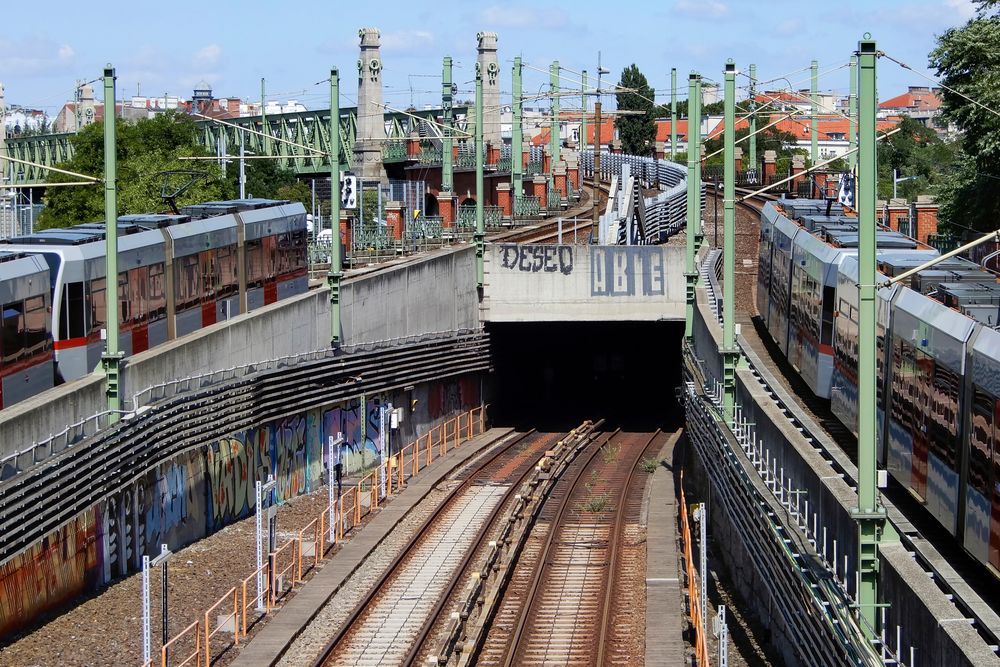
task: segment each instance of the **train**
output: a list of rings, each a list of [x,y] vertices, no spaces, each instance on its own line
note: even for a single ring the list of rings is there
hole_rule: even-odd
[[[282,200],[240,199],[210,202],[184,207],[176,214],[121,215],[118,220],[118,276],[116,290],[120,349],[127,357],[203,328],[308,290],[307,214],[302,204]],[[103,222],[42,231],[0,241],[0,305],[3,309],[3,327],[0,342],[0,410],[57,385],[82,377],[96,369],[105,348],[108,289],[105,262],[105,226]]]
[[[995,274],[966,259],[954,257],[912,276],[907,282],[877,289],[877,462],[976,558],[996,575],[1000,574],[1000,330],[1000,285]],[[857,219],[825,200],[798,200],[769,201],[761,211],[756,306],[762,324],[790,365],[817,397],[828,400],[831,413],[856,436],[858,431],[858,234]],[[876,260],[880,284],[939,255],[937,251],[901,234],[881,228],[876,232]]]

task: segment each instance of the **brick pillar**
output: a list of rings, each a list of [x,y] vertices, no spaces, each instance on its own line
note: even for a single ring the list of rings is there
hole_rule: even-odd
[[[404,219],[403,218],[403,202],[391,201],[385,205],[385,214],[390,236],[397,241],[401,241],[403,236]]]
[[[566,169],[568,182],[572,184],[574,191],[578,193],[580,189],[579,170],[578,157],[576,153],[571,153],[566,156]]]
[[[340,231],[342,244],[344,255],[350,252],[352,245],[351,226],[349,218],[349,212],[345,210],[341,210],[340,215]]]
[[[772,150],[766,150],[764,153],[764,161],[763,174],[764,184],[769,183],[775,175],[776,167],[776,151]]]
[[[894,231],[899,231],[900,218],[908,217],[910,213],[910,209],[906,199],[900,198],[889,199],[888,208],[888,226]]]
[[[487,146],[486,155],[486,165],[495,165],[499,162],[501,154],[501,149],[499,145],[493,145],[492,143]]]
[[[409,136],[407,142],[407,158],[413,160],[417,159],[421,150],[419,134],[415,131],[412,131]]]
[[[551,173],[551,155],[550,150],[548,145],[543,147],[542,173],[547,174]]]
[[[453,142],[452,151],[453,164],[454,166],[457,162],[459,151],[459,147],[458,142]]]
[[[622,142],[618,139],[614,139],[611,144],[611,153],[616,154],[622,154]]]
[[[737,146],[734,150],[735,171],[739,173],[743,171],[743,153],[742,148]]]
[[[916,224],[916,232],[915,237],[923,243],[927,243],[929,235],[937,235],[937,218],[938,206],[933,197],[925,195],[919,195],[914,205]]]
[[[531,180],[532,189],[531,194],[538,198],[540,205],[544,210],[546,203],[546,190],[547,180],[545,176],[541,175],[536,175]]]
[[[799,185],[803,180],[802,172],[805,170],[805,160],[804,156],[798,155],[793,155],[792,160],[791,169],[793,177],[792,184],[792,188],[797,191]]]
[[[511,195],[511,184],[506,182],[498,183],[496,190],[498,204],[501,210],[501,215],[506,218],[511,218],[513,209]]]
[[[437,197],[439,213],[442,219],[442,228],[453,228],[455,220],[455,196],[453,192],[447,191],[441,191]]]
[[[565,164],[560,161],[553,169],[553,178],[555,190],[559,193],[561,198],[567,199],[568,193],[566,185],[567,171]]]
[[[656,141],[654,145],[655,157],[657,159],[664,159],[666,154],[665,143],[667,142],[660,141]]]
[[[522,174],[526,169],[530,160],[530,150],[526,147],[522,149]]]

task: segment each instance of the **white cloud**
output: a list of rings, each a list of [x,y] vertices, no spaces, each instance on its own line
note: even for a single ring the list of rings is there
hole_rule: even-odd
[[[18,76],[34,76],[54,74],[66,72],[75,63],[75,50],[67,44],[57,44],[47,38],[37,36],[15,39],[0,39],[0,71],[9,77]]]
[[[204,68],[210,68],[216,66],[220,61],[222,53],[222,48],[218,45],[213,43],[206,46],[196,52],[193,58],[193,63],[195,67]]]
[[[945,0],[945,5],[949,10],[954,12],[961,21],[966,21],[972,18],[976,12],[976,8],[971,0]]]
[[[385,33],[381,35],[381,49],[387,53],[422,53],[436,41],[432,32],[422,30],[402,30]]]
[[[488,28],[518,28],[525,29],[535,28],[548,29],[565,27],[569,22],[568,15],[563,11],[555,9],[538,9],[531,7],[521,7],[493,5],[481,11],[480,18]]]
[[[680,14],[697,18],[720,18],[728,15],[730,10],[728,5],[720,0],[704,0],[700,1],[690,0],[677,0],[674,4],[674,10]]]

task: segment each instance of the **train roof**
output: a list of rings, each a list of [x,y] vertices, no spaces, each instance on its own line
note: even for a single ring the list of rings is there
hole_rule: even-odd
[[[105,239],[103,233],[88,229],[56,228],[43,230],[22,236],[13,237],[3,240],[2,243],[21,245],[81,245]]]
[[[876,247],[884,249],[915,249],[919,246],[916,241],[898,232],[884,231],[877,231],[876,236]],[[858,248],[861,237],[857,231],[841,230],[832,230],[826,233],[830,243],[838,247],[849,248]]]
[[[940,254],[937,250],[927,250],[924,254],[912,253],[890,253],[878,259],[880,271],[891,277],[917,267]],[[959,269],[976,268],[975,264],[964,258],[952,257],[939,262],[935,267],[941,269]]]
[[[119,223],[133,224],[146,229],[154,229],[172,225],[185,223],[191,221],[191,216],[187,215],[161,214],[131,214],[118,217]]]
[[[181,208],[182,213],[196,219],[214,216],[280,206],[291,203],[289,200],[280,200],[249,198],[207,202],[199,204],[186,206]]]
[[[989,304],[969,304],[961,307],[961,312],[966,316],[980,323],[992,328],[1000,325],[1000,309],[997,305]]]
[[[893,331],[936,359],[949,365],[960,372],[964,370],[964,358],[963,347],[976,325],[975,321],[948,307],[936,300],[912,290],[904,289],[899,292],[894,303]]]
[[[990,328],[981,328],[972,346],[971,365],[972,380],[976,385],[990,392],[996,397],[1000,397],[1000,333]],[[994,327],[997,322],[994,318]]]

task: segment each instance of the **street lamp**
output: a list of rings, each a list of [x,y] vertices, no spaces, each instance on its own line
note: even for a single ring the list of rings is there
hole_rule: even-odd
[[[897,198],[897,185],[898,183],[917,179],[919,176],[914,175],[902,177],[899,176],[899,170],[894,168],[893,173],[893,199]]]
[[[162,646],[166,645],[169,639],[168,610],[168,575],[167,560],[173,555],[166,544],[161,544],[161,553],[152,559],[147,555],[143,555],[142,580],[142,613],[143,635],[143,654],[144,664],[151,660],[151,629],[149,572],[152,567],[161,566],[161,603],[162,625]]]

